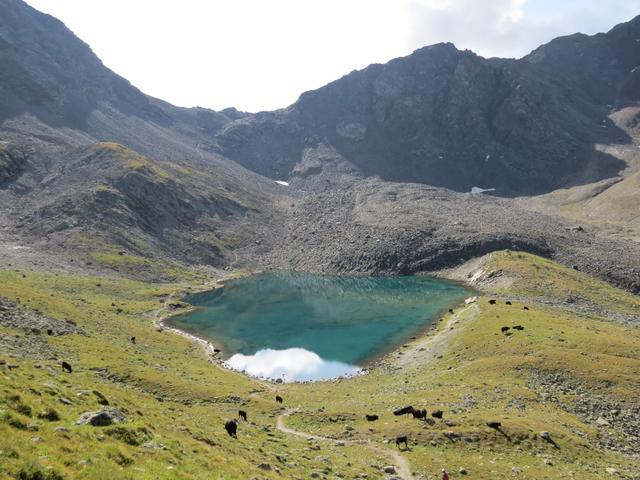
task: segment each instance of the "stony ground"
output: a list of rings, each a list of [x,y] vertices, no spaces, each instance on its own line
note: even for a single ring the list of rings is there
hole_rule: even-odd
[[[636,242],[613,238],[594,227],[582,227],[555,217],[529,211],[518,207],[513,200],[474,194],[465,194],[419,185],[354,180],[315,194],[307,194],[291,201],[284,209],[284,231],[268,233],[277,239],[265,265],[279,268],[326,273],[396,274],[401,273],[432,272],[457,265],[495,250],[511,248],[545,256],[633,292],[640,292],[640,245]]]

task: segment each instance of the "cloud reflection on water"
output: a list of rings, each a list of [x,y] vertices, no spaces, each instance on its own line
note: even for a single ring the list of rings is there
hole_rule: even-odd
[[[282,350],[265,349],[257,351],[254,355],[235,354],[224,363],[226,367],[238,371],[242,371],[251,376],[273,379],[282,378],[284,382],[301,381],[326,380],[343,376],[350,376],[361,372],[360,367],[337,361],[324,360],[314,352],[301,348],[290,348]]]

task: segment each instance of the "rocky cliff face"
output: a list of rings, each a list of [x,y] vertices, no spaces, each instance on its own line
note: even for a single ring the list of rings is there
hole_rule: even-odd
[[[605,34],[593,36],[576,35],[555,40],[520,60],[484,59],[468,51],[459,51],[451,44],[440,44],[418,50],[409,56],[354,72],[320,89],[303,94],[295,104],[284,110],[251,116],[225,125],[216,137],[217,151],[260,173],[272,177],[288,177],[302,159],[305,148],[328,145],[367,175],[395,181],[424,183],[464,191],[474,187],[495,188],[500,195],[535,194],[578,183],[598,180],[616,174],[625,164],[594,149],[594,144],[625,143],[629,138],[608,119],[610,112],[638,98],[640,20],[636,19]]]

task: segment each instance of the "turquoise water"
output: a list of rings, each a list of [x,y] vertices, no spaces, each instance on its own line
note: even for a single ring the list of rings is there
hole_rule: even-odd
[[[354,374],[364,362],[401,344],[427,327],[441,311],[469,295],[469,290],[455,284],[437,279],[421,277],[329,277],[278,272],[261,274],[228,282],[223,288],[190,296],[187,301],[197,307],[196,311],[171,319],[173,326],[201,337],[209,338],[231,356],[227,361],[228,366],[256,376],[294,380],[316,380]]]

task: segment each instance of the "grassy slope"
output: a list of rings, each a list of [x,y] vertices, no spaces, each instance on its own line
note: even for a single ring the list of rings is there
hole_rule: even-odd
[[[421,478],[432,478],[444,464],[455,472],[461,466],[469,469],[469,478],[564,478],[599,479],[606,476],[605,467],[615,467],[630,479],[640,468],[638,460],[597,447],[602,432],[555,402],[543,401],[532,379],[538,374],[562,374],[597,394],[624,405],[633,405],[640,393],[640,330],[593,317],[583,316],[531,302],[526,312],[520,304],[490,306],[484,296],[473,306],[457,311],[450,328],[448,315],[430,335],[450,334],[444,350],[405,367],[397,366],[397,354],[387,357],[380,368],[361,378],[317,384],[272,387],[210,365],[198,347],[181,337],[153,329],[149,311],[159,308],[162,297],[187,285],[152,285],[122,279],[69,277],[4,271],[0,273],[0,295],[16,299],[55,318],[76,320],[87,336],[47,337],[0,329],[1,335],[20,335],[25,343],[37,338],[51,347],[38,358],[6,358],[21,368],[0,373],[0,476],[13,475],[31,463],[52,468],[67,478],[309,478],[309,471],[339,472],[349,479],[366,472],[373,479],[383,475],[371,466],[391,463],[362,447],[321,443],[319,451],[310,442],[283,434],[274,428],[277,408],[272,399],[276,390],[301,411],[287,419],[287,425],[305,431],[342,438],[365,438],[382,443],[398,434],[409,434],[412,449],[405,454]],[[502,253],[492,255],[486,267],[513,274],[514,282],[506,293],[533,297],[563,295],[567,287],[578,296],[625,313],[638,312],[640,299],[535,256]],[[74,426],[79,413],[100,408],[92,389],[98,390],[129,417],[123,430]],[[416,420],[391,416],[391,409],[407,404],[430,409],[441,408],[454,424],[427,426]],[[251,423],[240,425],[238,441],[228,438],[222,428],[223,420],[233,418],[240,405],[249,412]],[[525,330],[508,337],[500,334],[501,325],[524,324]],[[539,438],[539,431],[548,429],[561,448],[557,450]],[[77,368],[72,375],[62,374],[56,366],[65,358]],[[37,418],[47,408],[55,409],[62,419],[53,422]],[[483,426],[489,419],[503,422],[505,436]],[[256,468],[262,462],[281,468],[281,475]],[[379,413],[380,422],[366,423],[364,413]],[[570,391],[559,400],[570,406],[575,399]],[[166,448],[146,448],[139,444],[151,441]],[[135,335],[139,341],[134,347],[128,339]],[[72,401],[70,406],[60,402],[61,396]],[[30,431],[28,424],[38,424],[38,431]],[[55,432],[60,425],[70,431]]]

